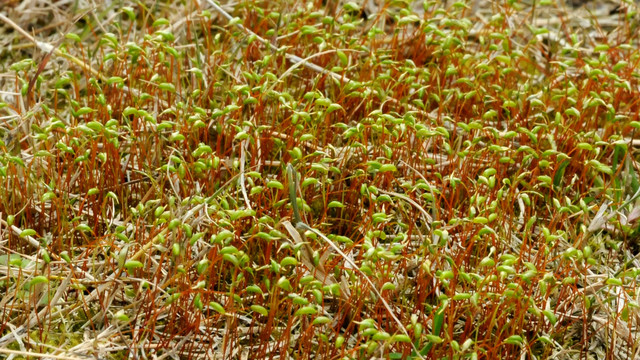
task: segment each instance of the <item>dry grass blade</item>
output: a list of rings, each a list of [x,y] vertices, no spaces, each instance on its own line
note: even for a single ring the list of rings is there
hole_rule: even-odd
[[[316,266],[313,259],[313,252],[307,241],[303,239],[297,229],[288,221],[283,221],[282,223],[287,231],[291,236],[295,244],[302,245],[304,250],[301,254],[301,259],[303,263],[309,271],[316,279],[324,284],[329,285],[337,284],[338,283],[332,274],[327,272],[322,263],[320,263]],[[341,294],[342,300],[348,302],[350,295],[350,289],[341,286]]]
[[[388,313],[392,318],[399,328],[406,336],[410,336],[406,328],[400,319],[396,316],[394,311],[385,298],[384,298],[368,275],[361,271],[356,263],[352,260],[332,241],[319,231],[304,224],[307,230],[314,232],[315,234],[319,236],[339,254],[345,262],[346,262],[362,276],[375,294],[382,303]],[[418,358],[424,359],[419,350],[412,344],[413,349]]]
[[[14,340],[15,334],[22,334],[27,332],[49,314],[52,308],[55,308],[61,298],[66,292],[71,280],[71,272],[61,283],[59,287],[56,290],[55,294],[47,306],[38,312],[36,312],[36,308],[30,316],[25,325],[20,327],[14,331],[1,338],[0,339],[0,348],[1,348]]]
[[[22,351],[6,349],[0,348],[0,353],[17,356],[23,356],[27,358],[32,357],[36,358],[40,358],[60,360],[80,360],[87,359],[90,357],[78,357],[72,356],[62,355],[47,353],[39,353],[28,351]]]
[[[345,263],[362,276],[384,306],[386,310],[404,334],[409,338],[409,333],[403,324],[398,318],[386,299],[382,295],[368,275],[364,273],[356,263],[348,256],[343,252],[341,248],[319,231],[312,228],[302,221],[299,212],[297,204],[296,190],[298,187],[298,182],[297,173],[290,163],[287,167],[287,171],[289,179],[289,194],[294,214],[295,227],[288,222],[285,222],[284,225],[292,236],[299,230],[297,229],[310,231],[321,237],[335,252],[339,254]],[[412,342],[413,349],[417,357],[424,358]],[[342,289],[344,293],[349,296],[350,291]],[[299,234],[298,234],[298,241],[303,242]]]

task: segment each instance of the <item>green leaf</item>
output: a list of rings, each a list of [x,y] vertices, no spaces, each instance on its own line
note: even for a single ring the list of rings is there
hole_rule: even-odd
[[[554,187],[559,187],[564,176],[565,171],[566,167],[570,164],[570,162],[567,158],[566,160],[562,161],[558,167],[556,171],[553,179],[553,183]]]
[[[617,169],[620,163],[621,163],[625,156],[627,152],[627,148],[626,144],[616,144],[614,148],[614,150],[612,164],[613,169]]]
[[[428,355],[432,348],[435,343],[438,343],[438,340],[443,341],[439,336],[442,330],[444,319],[445,312],[448,302],[444,301],[440,307],[436,311],[434,315],[432,334],[427,335],[429,342],[424,348],[420,350],[420,355],[424,356]]]

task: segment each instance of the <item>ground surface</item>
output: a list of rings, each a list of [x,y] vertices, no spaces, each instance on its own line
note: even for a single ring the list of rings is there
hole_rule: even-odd
[[[639,165],[637,153],[640,103],[637,5],[632,2],[494,1],[429,2],[391,1],[235,1],[217,5],[209,1],[100,1],[2,0],[0,10],[0,357],[19,359],[47,354],[55,359],[224,358],[313,358],[630,359],[640,357]]]

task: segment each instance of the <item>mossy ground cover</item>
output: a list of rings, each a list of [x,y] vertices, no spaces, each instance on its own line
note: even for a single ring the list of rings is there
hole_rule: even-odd
[[[630,1],[567,2],[560,0],[502,1],[222,1],[8,1],[0,6],[0,357],[75,359],[207,358],[338,359],[399,358],[467,359],[630,359],[640,357],[640,265],[638,136],[640,104],[637,4]]]

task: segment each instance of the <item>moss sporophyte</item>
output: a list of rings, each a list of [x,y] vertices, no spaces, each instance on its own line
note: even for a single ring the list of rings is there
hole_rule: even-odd
[[[638,358],[638,207],[638,64],[637,6],[629,2],[473,1],[313,1],[293,4],[282,1],[169,1],[153,3],[124,0],[115,7],[103,2],[90,9],[25,1],[4,7],[0,19],[3,46],[0,55],[0,205],[0,306],[0,356],[76,358],[99,354],[103,357],[264,358],[289,356],[326,358],[543,359],[569,354],[598,358]]]

